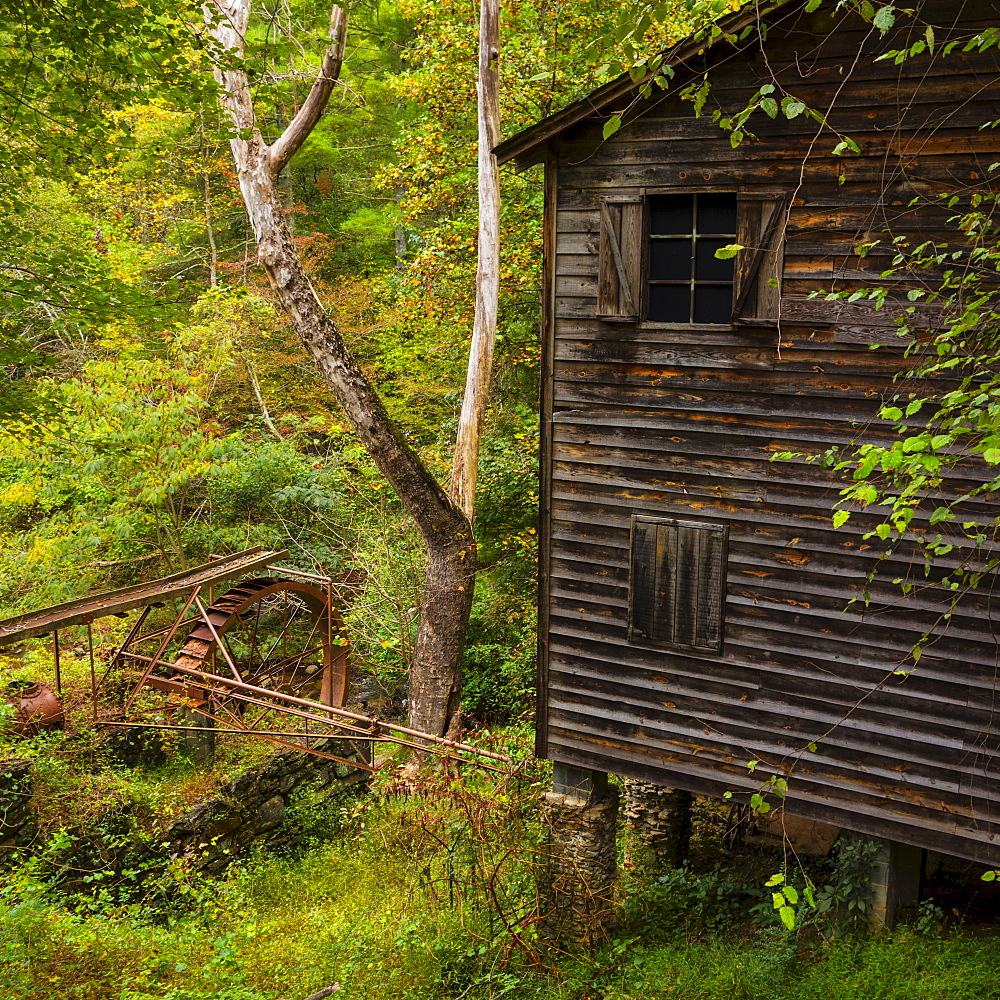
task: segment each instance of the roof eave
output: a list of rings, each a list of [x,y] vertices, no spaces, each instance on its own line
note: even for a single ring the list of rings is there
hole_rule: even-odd
[[[544,160],[549,142],[569,128],[604,111],[610,106],[647,82],[650,75],[634,80],[626,73],[498,144],[493,151],[500,165],[514,160],[518,171]],[[663,65],[681,63],[731,37],[755,21],[782,7],[796,5],[802,0],[777,0],[763,13],[754,3],[718,22],[721,33],[710,39],[696,39],[693,35],[683,39],[664,52]]]

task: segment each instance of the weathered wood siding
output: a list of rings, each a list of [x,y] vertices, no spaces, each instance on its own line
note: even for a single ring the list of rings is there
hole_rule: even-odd
[[[548,223],[553,228],[543,397],[543,601],[539,750],[553,759],[709,793],[756,790],[770,773],[789,775],[789,810],[855,829],[994,863],[1000,862],[1000,819],[997,608],[989,586],[964,598],[947,628],[939,628],[948,600],[927,589],[904,598],[891,579],[924,574],[905,554],[893,557],[870,588],[864,583],[882,549],[861,536],[882,518],[863,512],[835,531],[829,513],[840,484],[833,474],[805,461],[770,461],[775,451],[807,452],[852,441],[897,390],[892,378],[906,363],[889,317],[859,305],[835,307],[804,298],[812,289],[844,289],[874,283],[892,251],[883,246],[862,259],[857,244],[902,233],[955,240],[944,208],[908,205],[915,196],[980,189],[990,164],[1000,159],[998,133],[978,126],[997,117],[997,53],[940,55],[940,44],[951,32],[998,22],[997,4],[925,5],[922,17],[939,22],[936,55],[898,65],[872,57],[904,40],[801,13],[780,16],[767,41],[768,63],[788,92],[829,113],[832,125],[859,141],[862,155],[830,156],[836,138],[804,115],[790,122],[757,114],[748,125],[759,137],[734,148],[707,115],[713,106],[737,109],[771,76],[762,59],[714,59],[712,96],[701,119],[692,118],[691,105],[667,96],[602,144],[599,121],[553,143],[548,166]],[[600,197],[695,189],[785,191],[793,198],[784,252],[782,320],[779,330],[666,328],[596,321]],[[628,638],[629,530],[633,513],[729,524],[725,646],[721,654],[669,652]],[[927,628],[940,634],[908,678],[892,674]],[[869,588],[873,603],[847,604]]]

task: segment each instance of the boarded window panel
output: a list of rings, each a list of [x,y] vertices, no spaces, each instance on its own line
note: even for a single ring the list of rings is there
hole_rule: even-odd
[[[635,518],[632,525],[632,556],[630,590],[631,631],[636,637],[649,638],[654,634],[657,614],[658,597],[656,570],[659,560],[657,550],[657,524]]]
[[[630,638],[679,649],[718,652],[722,649],[728,532],[727,526],[634,516],[632,523],[630,598]]]
[[[597,317],[606,321],[626,322],[638,320],[638,306],[640,299],[640,281],[643,241],[642,236],[642,198],[635,196],[626,196],[619,198],[607,198],[600,201],[600,251]]]

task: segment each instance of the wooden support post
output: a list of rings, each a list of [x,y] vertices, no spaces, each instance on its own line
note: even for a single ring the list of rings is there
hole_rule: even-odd
[[[872,892],[868,910],[870,923],[874,929],[892,929],[903,910],[916,907],[919,901],[924,852],[921,848],[882,839],[873,867],[871,879]]]
[[[540,912],[538,927],[540,940],[546,949],[566,951],[594,950],[604,941],[614,926],[614,887],[616,872],[616,824],[618,808],[618,790],[608,784],[607,774],[555,763],[552,789],[543,796],[541,806],[546,835],[540,860],[538,889]]]
[[[193,707],[183,707],[178,709],[175,716],[177,725],[184,728],[177,730],[179,748],[195,765],[209,765],[213,763],[216,744],[215,724],[214,720],[199,712]]]
[[[61,657],[59,637],[59,632],[57,628],[53,633],[53,649],[55,677],[55,683],[57,696],[62,697],[61,665]]]

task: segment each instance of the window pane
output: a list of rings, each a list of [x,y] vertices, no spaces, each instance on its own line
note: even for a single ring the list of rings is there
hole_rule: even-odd
[[[699,194],[697,198],[697,230],[699,234],[712,235],[735,235],[736,229],[737,200],[735,194]]]
[[[699,239],[697,243],[695,277],[697,281],[733,281],[735,258],[721,260],[715,257],[715,251],[731,244],[731,240],[719,238]]]
[[[692,195],[663,195],[650,198],[650,235],[677,235],[690,234],[693,230],[693,203],[694,199]]]
[[[700,285],[695,286],[694,299],[694,323],[714,323],[727,324],[731,322],[732,306],[732,285]]]
[[[691,239],[656,239],[650,241],[650,257],[649,280],[691,280],[693,245]]]
[[[682,285],[649,285],[649,302],[648,319],[654,322],[669,322],[686,323],[690,322],[690,287],[687,283]]]

